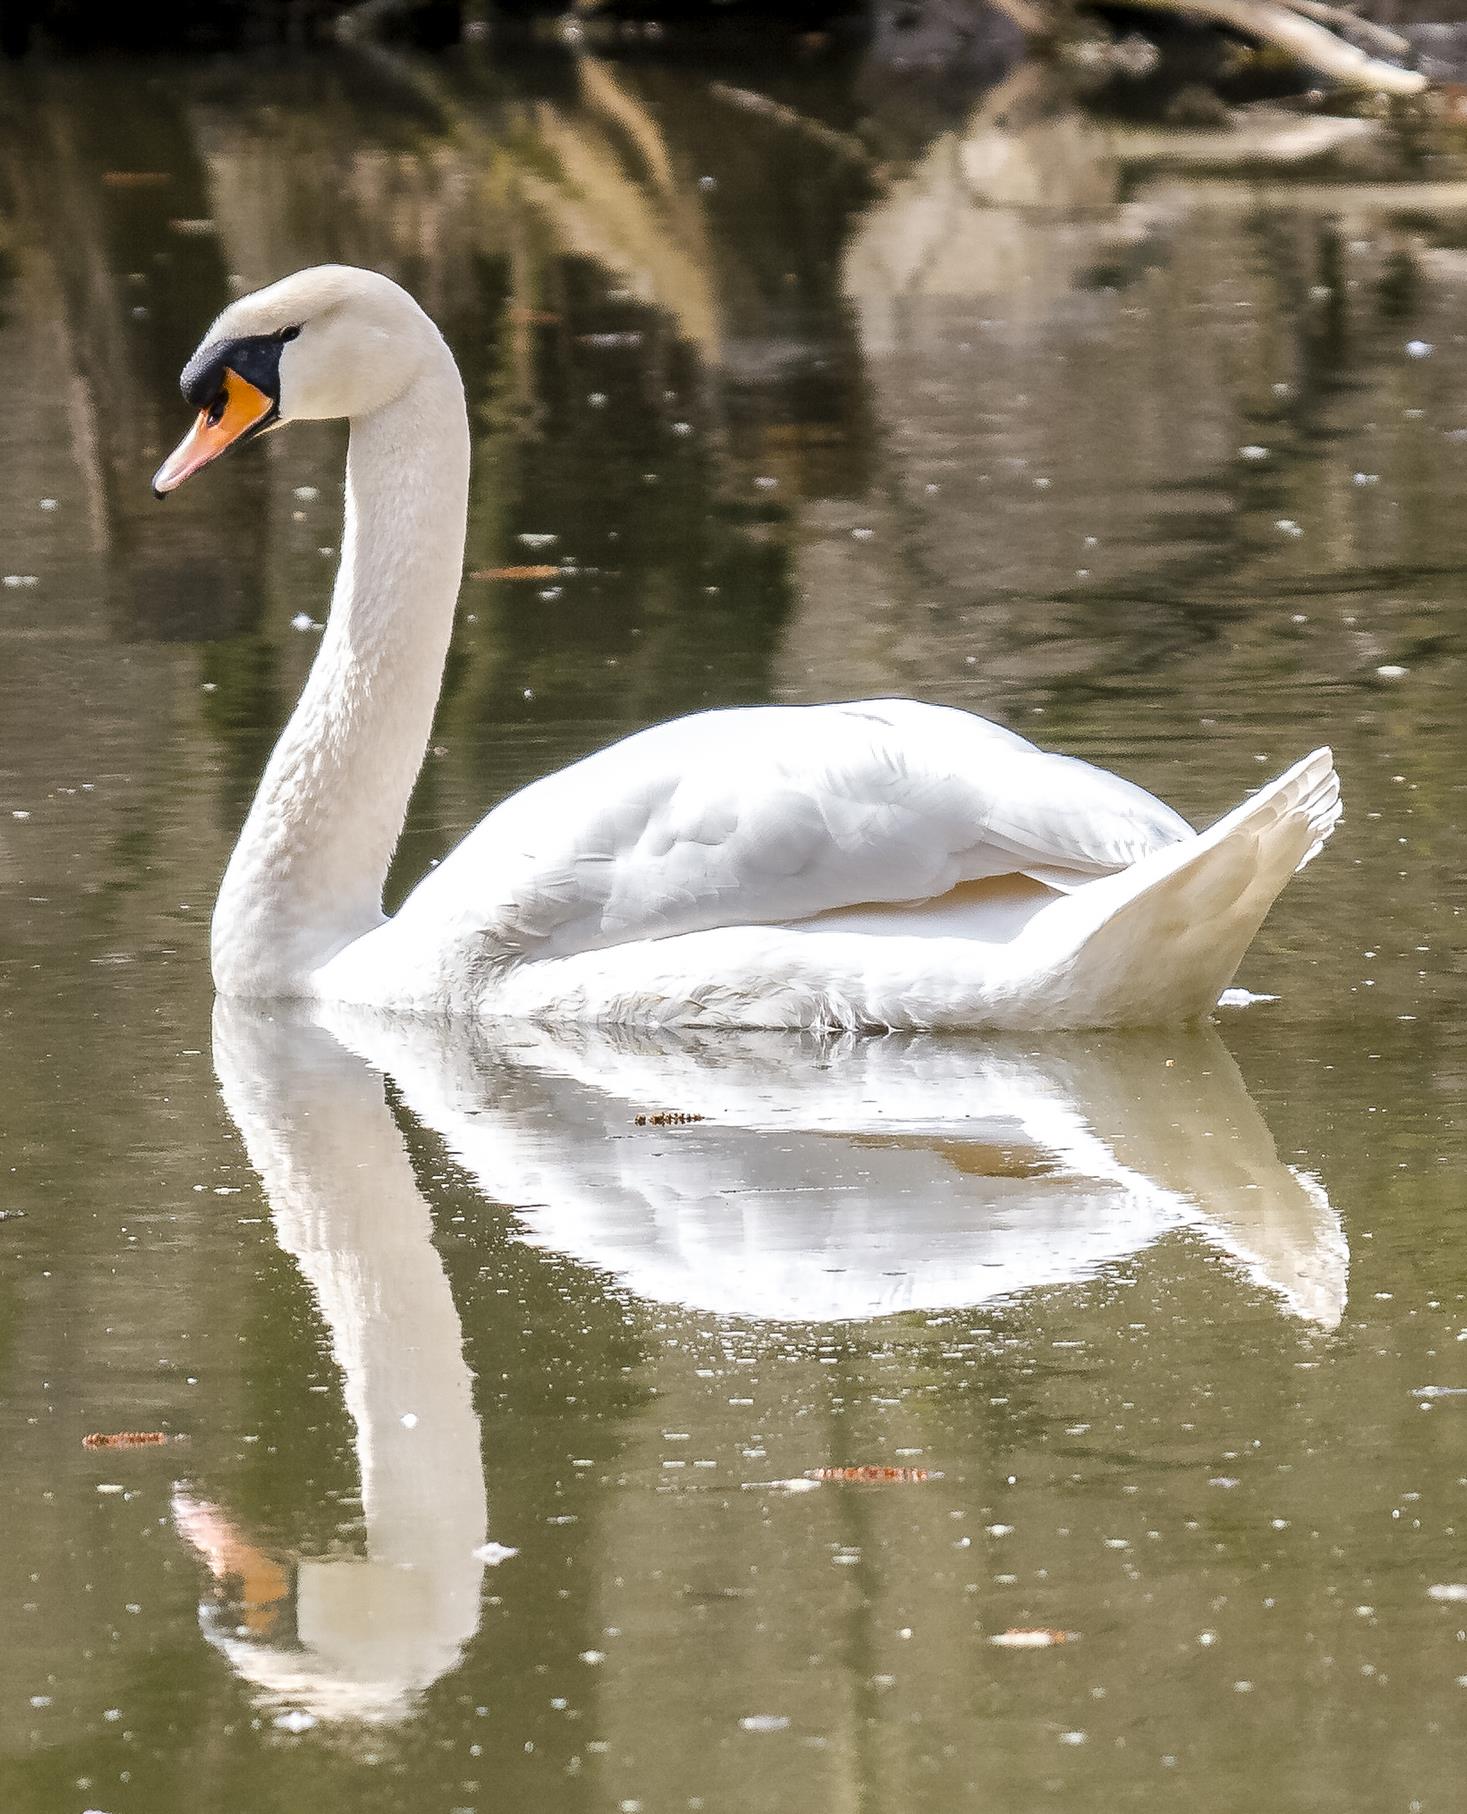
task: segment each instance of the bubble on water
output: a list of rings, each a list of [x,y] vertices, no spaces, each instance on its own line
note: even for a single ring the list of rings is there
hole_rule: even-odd
[[[739,1722],[741,1729],[752,1732],[773,1732],[787,1729],[791,1723],[788,1717],[774,1714],[756,1714],[742,1717]]]

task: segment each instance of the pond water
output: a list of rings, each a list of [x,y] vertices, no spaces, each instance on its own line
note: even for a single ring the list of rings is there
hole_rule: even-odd
[[[1451,1810],[1467,1777],[1467,1076],[1461,687],[1467,644],[1467,166],[1455,146],[1371,122],[1259,119],[1229,134],[1139,127],[1068,102],[1032,68],[941,112],[815,46],[772,63],[416,62],[364,51],[297,65],[30,65],[0,91],[0,1419],[0,1801],[9,1814],[387,1814],[1075,1808]],[[899,692],[979,709],[1053,746],[1111,764],[1204,821],[1317,742],[1336,747],[1348,817],[1263,930],[1239,980],[1266,998],[1197,1032],[1021,1041],[610,1038],[293,1020],[213,1007],[205,949],[212,893],[259,768],[312,656],[340,529],[342,432],[297,426],[156,507],[146,479],[184,424],[175,373],[230,291],[328,257],[375,265],[409,283],[443,324],[467,374],[477,457],[467,581],[437,729],[396,872],[399,889],[507,791],[622,732],[699,705]],[[87,1435],[129,1430],[167,1443],[88,1448]]]

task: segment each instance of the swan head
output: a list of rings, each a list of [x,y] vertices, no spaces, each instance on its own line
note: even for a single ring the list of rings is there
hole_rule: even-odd
[[[411,384],[441,339],[432,322],[408,293],[382,274],[349,266],[324,265],[303,270],[231,303],[216,319],[180,377],[182,396],[199,411],[193,426],[154,476],[153,491],[160,499],[225,452],[291,420],[365,416],[398,398]]]

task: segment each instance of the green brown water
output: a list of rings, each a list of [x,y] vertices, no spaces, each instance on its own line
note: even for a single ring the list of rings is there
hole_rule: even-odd
[[[1104,128],[1025,77],[942,126],[861,108],[846,76],[549,62],[499,73],[371,59],[278,70],[80,64],[7,77],[0,141],[0,1409],[0,1803],[9,1814],[403,1814],[952,1809],[1454,1810],[1467,1777],[1467,1603],[1467,1515],[1467,1270],[1461,689],[1467,580],[1467,196],[1451,146],[1367,143],[1304,171],[1181,166],[1190,143]],[[468,580],[439,724],[399,866],[408,879],[509,789],[625,730],[698,705],[899,691],[968,706],[1129,774],[1203,820],[1318,741],[1336,746],[1349,816],[1262,933],[1240,980],[1277,1000],[1221,1016],[1218,1033],[1014,1042],[606,1041],[211,1018],[205,930],[214,887],[261,762],[310,661],[339,529],[341,434],[297,426],[157,508],[145,481],[182,424],[173,376],[235,279],[247,285],[326,257],[378,265],[415,287],[464,363],[477,439],[470,569],[568,564],[563,580]],[[850,1464],[927,1470],[926,1481],[789,1488],[809,1470]],[[87,1432],[173,1432],[165,1448],[86,1450]],[[991,1642],[1020,1627],[1074,1634],[1042,1650]]]

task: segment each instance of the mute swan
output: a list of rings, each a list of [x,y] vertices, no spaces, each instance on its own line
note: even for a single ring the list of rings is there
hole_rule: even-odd
[[[1142,789],[960,710],[898,700],[708,711],[649,728],[530,786],[499,806],[385,920],[381,890],[430,732],[461,577],[470,444],[461,379],[443,338],[415,301],[383,275],[328,265],[292,275],[225,308],[181,376],[198,418],[153,480],[160,498],[227,450],[294,418],[349,417],[345,525],[329,623],[300,701],[270,760],[221,885],[211,931],[213,976],[221,994],[558,1021],[861,1029],[982,1026],[1030,1029],[1160,1023],[1208,1013],[1287,878],[1319,849],[1339,817],[1339,788],[1328,749],[1313,753],[1202,834]]]

